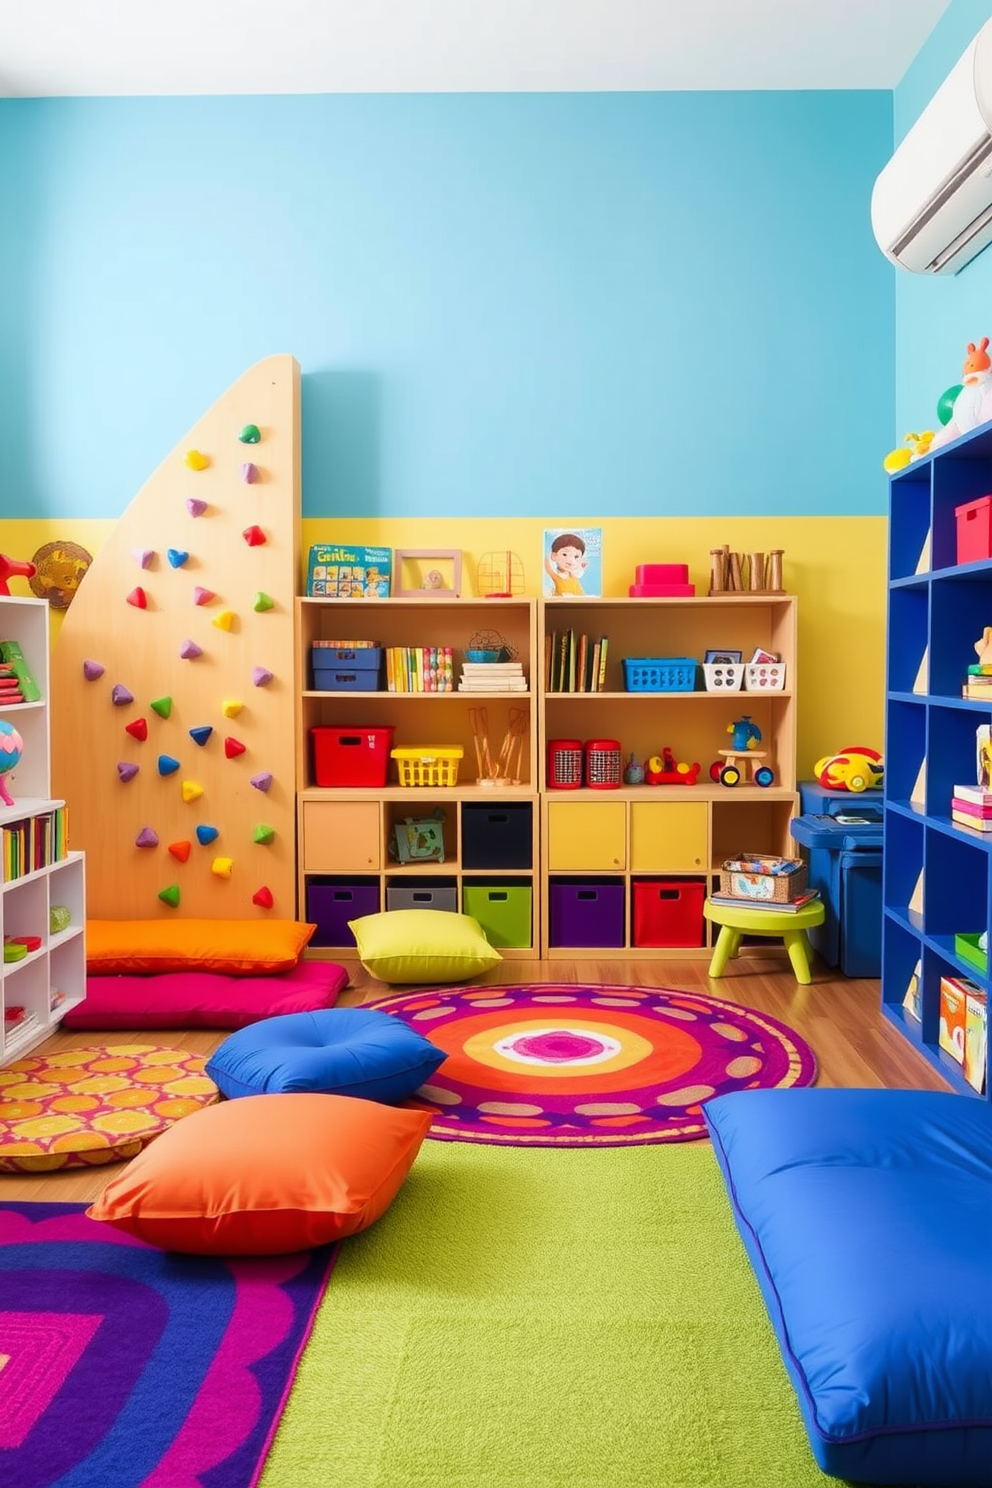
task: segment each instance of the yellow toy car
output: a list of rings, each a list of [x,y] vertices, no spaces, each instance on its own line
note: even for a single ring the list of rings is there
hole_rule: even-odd
[[[830,789],[844,790],[859,793],[867,789],[879,787],[883,782],[884,768],[882,756],[876,751],[867,747],[850,746],[837,753],[820,759],[814,766],[814,774],[819,784]]]

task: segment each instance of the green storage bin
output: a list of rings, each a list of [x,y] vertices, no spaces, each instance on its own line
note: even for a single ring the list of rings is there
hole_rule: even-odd
[[[955,935],[954,953],[961,959],[976,969],[984,976],[987,972],[988,960],[986,952],[980,949],[978,944],[981,932],[973,933],[959,933]]]
[[[463,911],[477,920],[490,943],[497,948],[523,948],[532,946],[532,888],[530,884],[464,883],[463,888]]]

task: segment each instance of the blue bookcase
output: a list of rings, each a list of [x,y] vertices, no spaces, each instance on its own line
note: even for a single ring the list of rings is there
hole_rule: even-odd
[[[976,782],[976,728],[992,721],[992,702],[961,697],[967,667],[977,660],[973,644],[992,623],[992,558],[958,564],[956,508],[992,493],[992,425],[987,425],[905,468],[890,478],[887,677],[884,816],[882,994],[884,1013],[959,1092],[988,1100],[988,1078],[981,1098],[967,1080],[962,1066],[938,1044],[941,977],[966,977],[989,993],[989,974],[955,953],[955,935],[981,933],[992,926],[992,838],[955,825],[950,811],[954,785]],[[914,974],[919,976],[919,1018],[903,1005]]]

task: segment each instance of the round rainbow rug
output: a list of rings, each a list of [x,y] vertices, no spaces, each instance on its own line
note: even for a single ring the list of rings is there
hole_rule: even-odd
[[[375,1007],[400,1018],[447,1052],[448,1058],[414,1098],[437,1110],[430,1138],[510,1145],[550,1146],[633,1145],[705,1137],[702,1103],[713,1096],[736,1090],[809,1085],[816,1079],[816,1061],[809,1047],[788,1027],[764,1014],[714,998],[672,988],[552,983],[433,991],[378,1000]]]

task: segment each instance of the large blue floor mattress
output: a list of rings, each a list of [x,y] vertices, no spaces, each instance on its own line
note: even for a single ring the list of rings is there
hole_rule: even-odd
[[[992,1113],[986,1101],[938,1092],[817,1088],[736,1092],[707,1101],[704,1111],[741,1235],[761,1288],[798,1400],[815,1458],[823,1471],[855,1482],[978,1488],[992,1486]]]

